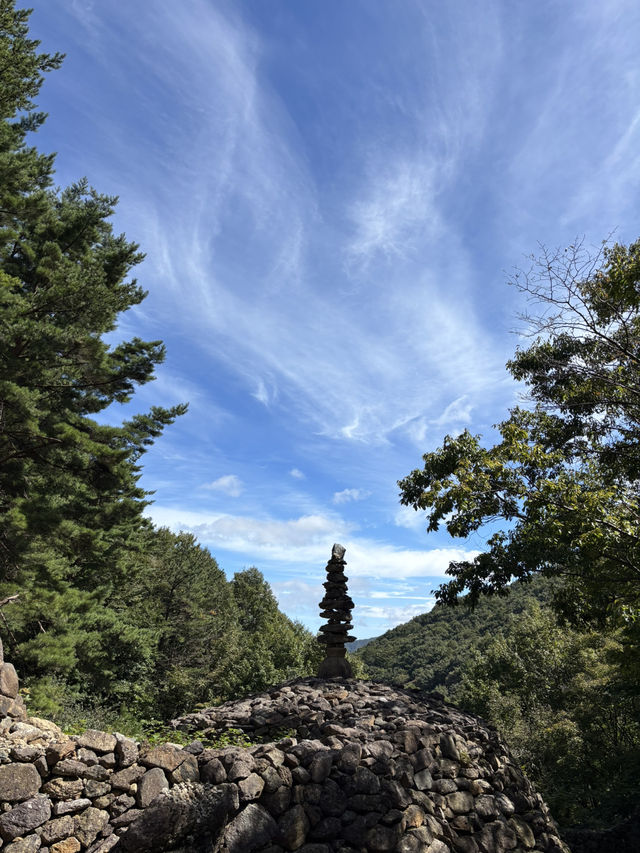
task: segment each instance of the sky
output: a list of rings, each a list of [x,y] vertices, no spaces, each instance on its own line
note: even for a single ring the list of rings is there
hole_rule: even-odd
[[[148,512],[155,524],[192,532],[230,576],[253,565],[262,570],[286,614],[317,630],[324,572],[334,541],[345,545],[355,636],[369,638],[430,609],[449,563],[483,550],[484,534],[460,541],[440,532],[427,534],[425,517],[399,504],[397,484],[449,435],[468,429],[492,441],[492,428],[522,396],[503,366],[521,340],[516,333],[524,297],[507,281],[542,245],[597,244],[610,235],[622,243],[636,240],[640,174],[640,4],[635,0],[449,0],[82,0],[32,0],[31,34],[46,50],[68,54],[61,70],[49,74],[37,102],[50,116],[33,141],[42,151],[57,151],[56,181],[62,187],[84,176],[100,191],[121,198],[113,225],[147,253],[136,274],[149,297],[122,316],[112,342],[136,337],[166,342],[167,357],[154,382],[140,387],[131,404],[108,411],[113,423],[152,406],[189,402],[189,412],[170,427],[145,456],[141,485],[155,494]]]

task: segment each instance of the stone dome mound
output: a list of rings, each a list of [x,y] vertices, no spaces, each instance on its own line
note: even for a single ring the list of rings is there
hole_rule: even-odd
[[[453,708],[435,694],[424,694],[357,680],[305,678],[291,682],[245,700],[230,702],[174,720],[172,725],[181,730],[217,734],[231,728],[240,729],[252,739],[269,740],[272,735],[281,739],[246,748],[203,749],[198,756],[201,780],[229,797],[230,808],[216,826],[200,821],[199,837],[180,849],[216,853],[385,853],[439,853],[568,852],[544,803],[495,731],[480,719]],[[152,810],[121,839],[126,850],[155,848],[136,846],[154,820]],[[193,788],[190,794],[196,802],[203,792]]]
[[[531,853],[568,853],[545,806],[496,733],[489,725],[444,703],[440,697],[391,688],[382,684],[340,678],[295,680],[258,695],[182,717],[172,724],[195,738],[186,746],[141,744],[121,734],[91,730],[69,737],[51,722],[28,716],[19,701],[0,714],[0,844],[3,853],[165,853],[429,853]],[[208,736],[216,739],[228,729],[241,729],[254,745],[205,748]],[[12,680],[6,691],[17,692],[17,677]]]

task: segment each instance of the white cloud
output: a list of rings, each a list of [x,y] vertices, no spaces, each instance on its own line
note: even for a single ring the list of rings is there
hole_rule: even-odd
[[[154,505],[147,512],[156,525],[193,532],[203,544],[221,548],[244,554],[249,562],[272,561],[296,566],[302,571],[316,571],[325,567],[333,542],[341,542],[346,548],[350,576],[361,578],[392,579],[396,582],[409,578],[439,579],[444,576],[450,562],[471,559],[479,552],[454,547],[425,550],[408,549],[354,535],[354,526],[338,517],[319,514],[311,514],[285,520],[187,510]]]
[[[343,503],[361,501],[370,496],[370,492],[362,489],[352,488],[348,488],[338,492],[335,492],[332,499],[334,504],[341,504]]]
[[[214,481],[204,486],[207,490],[219,491],[226,494],[231,497],[239,497],[244,490],[244,485],[239,477],[234,474],[228,474],[220,477]]]
[[[306,479],[305,475],[302,471],[297,468],[292,468],[289,472],[290,476],[296,479]]]

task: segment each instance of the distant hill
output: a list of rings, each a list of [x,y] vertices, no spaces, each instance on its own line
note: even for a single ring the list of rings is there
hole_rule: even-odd
[[[347,644],[346,648],[349,653],[353,653],[355,651],[364,647],[371,642],[377,638],[370,638],[366,639],[359,639]]]
[[[508,596],[483,599],[472,612],[463,604],[455,608],[439,606],[369,641],[360,641],[361,646],[357,653],[364,663],[368,677],[397,685],[431,691],[440,691],[450,696],[460,680],[462,666],[472,650],[481,647],[515,617],[526,610],[534,600],[543,605],[550,603],[552,588],[549,581],[539,578],[527,584],[517,582],[511,586]]]

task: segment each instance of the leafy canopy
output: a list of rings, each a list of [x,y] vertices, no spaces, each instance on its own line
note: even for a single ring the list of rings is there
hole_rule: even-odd
[[[453,579],[439,588],[437,598],[452,604],[465,589],[472,605],[484,594],[502,594],[512,579],[528,579],[537,574],[560,577],[564,582],[555,602],[565,616],[577,621],[614,616],[635,617],[640,603],[640,539],[638,491],[640,469],[640,241],[628,246],[605,246],[594,256],[580,244],[534,259],[530,271],[516,275],[514,284],[525,294],[534,312],[525,315],[532,343],[518,350],[507,366],[513,376],[526,384],[533,407],[515,407],[498,427],[499,441],[489,448],[467,431],[457,437],[447,436],[440,448],[423,456],[424,465],[399,482],[402,503],[427,512],[428,530],[436,531],[442,523],[453,537],[466,537],[488,525],[507,524],[488,537],[486,549],[473,560],[450,563],[448,573]]]

